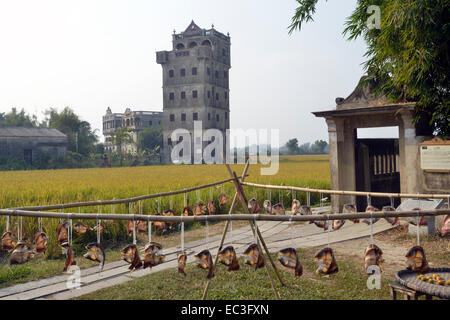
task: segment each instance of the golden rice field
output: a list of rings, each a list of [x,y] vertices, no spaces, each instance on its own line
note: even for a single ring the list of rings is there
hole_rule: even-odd
[[[117,199],[176,190],[205,184],[229,178],[225,165],[163,165],[157,166],[110,168],[24,171],[0,171],[0,208],[6,208],[96,200]],[[285,156],[280,158],[279,172],[273,176],[260,176],[260,164],[250,165],[248,181],[261,183],[303,186],[328,189],[330,185],[328,155],[313,155],[309,156]],[[200,192],[192,192],[187,195],[189,204],[194,203],[198,198],[204,201],[210,200],[211,191],[215,200],[222,191],[231,197],[234,193],[232,182],[225,185],[204,189]],[[261,202],[270,196],[273,201],[281,201],[289,206],[292,195],[288,192],[270,192],[246,187],[247,197],[256,197]],[[55,242],[55,230],[59,219],[43,219],[44,230],[50,238],[48,254],[52,257],[61,253]],[[161,199],[161,211],[172,207],[176,213],[180,213],[184,204],[183,194]],[[103,240],[119,241],[126,236],[122,223],[117,223],[113,226],[107,226]],[[102,208],[92,207],[82,207],[81,212],[108,212],[127,213],[129,208],[124,204],[114,207],[106,206]],[[31,237],[37,229],[37,219],[23,217],[23,235]],[[142,202],[143,214],[155,214],[159,206],[154,198]],[[233,165],[232,169],[239,175],[243,172],[244,165]],[[5,218],[0,216],[0,231],[5,230]],[[305,194],[296,194],[303,204],[306,198]],[[312,194],[312,203],[318,202],[318,195]],[[17,223],[17,218],[11,218],[11,224]],[[70,212],[78,212],[78,208],[72,208]],[[138,205],[133,210],[138,214]],[[229,208],[225,207],[224,212]]]

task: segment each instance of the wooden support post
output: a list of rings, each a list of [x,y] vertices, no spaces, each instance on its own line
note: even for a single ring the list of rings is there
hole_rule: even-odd
[[[242,185],[240,184],[238,179],[235,173],[231,169],[224,159],[224,163],[230,175],[233,179],[234,184],[245,213],[250,214],[248,207],[248,202],[242,189]],[[285,286],[279,274],[275,264],[271,258],[270,253],[265,245],[263,245],[269,260],[272,265],[279,280],[282,285]],[[262,236],[256,224],[249,221],[252,231],[256,239],[257,235],[259,239],[263,244],[264,242]],[[277,299],[280,299],[279,293],[274,284],[272,276],[268,267],[267,262],[265,265],[266,271],[271,282],[271,284]],[[262,248],[260,246],[257,242],[258,249],[262,252]]]
[[[213,271],[214,271],[216,264],[217,266],[219,252],[223,249],[222,248],[229,226],[231,220],[227,220],[223,231],[221,241],[218,248],[213,267]],[[237,202],[237,192],[236,192],[229,210],[229,214],[232,214],[233,211]],[[205,300],[208,292],[211,279],[208,279],[208,280],[203,293],[202,300]],[[241,178],[243,182],[244,179],[249,166],[249,162],[248,160],[244,169],[243,175]]]

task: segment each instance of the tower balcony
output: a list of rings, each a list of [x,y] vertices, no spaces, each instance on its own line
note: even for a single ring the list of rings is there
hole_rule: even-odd
[[[168,51],[158,51],[160,52],[156,52],[156,62],[159,64],[164,64],[168,62]]]

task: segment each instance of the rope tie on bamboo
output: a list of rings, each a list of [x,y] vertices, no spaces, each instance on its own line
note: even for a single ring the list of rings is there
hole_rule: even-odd
[[[293,215],[291,214],[289,221],[290,227],[290,237],[291,247],[294,248],[293,239],[293,226],[292,219]]]
[[[327,214],[326,217],[327,234],[327,245],[329,249],[330,246],[330,231],[329,218],[329,214]]]
[[[370,219],[370,241],[372,245],[374,243],[373,232],[373,211],[371,211],[370,214],[371,218]]]
[[[370,195],[367,195],[367,206],[371,206],[371,199]]]
[[[416,233],[417,241],[417,245],[420,246],[420,220],[419,216],[420,214],[420,210],[417,210],[417,219],[416,217],[417,224]]]
[[[256,214],[254,214],[254,236],[255,244],[258,245],[257,229],[256,216]]]
[[[182,218],[183,217],[180,217],[181,223],[181,237],[180,235],[181,241],[181,252],[183,255],[184,251],[184,222]]]

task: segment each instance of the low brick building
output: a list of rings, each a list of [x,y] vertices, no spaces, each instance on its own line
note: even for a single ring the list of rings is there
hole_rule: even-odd
[[[68,141],[67,136],[56,129],[52,128],[38,128],[16,127],[0,127],[0,158],[15,158],[20,160],[24,160],[27,164],[31,165],[43,154],[52,158],[58,158],[65,157],[66,154]]]

